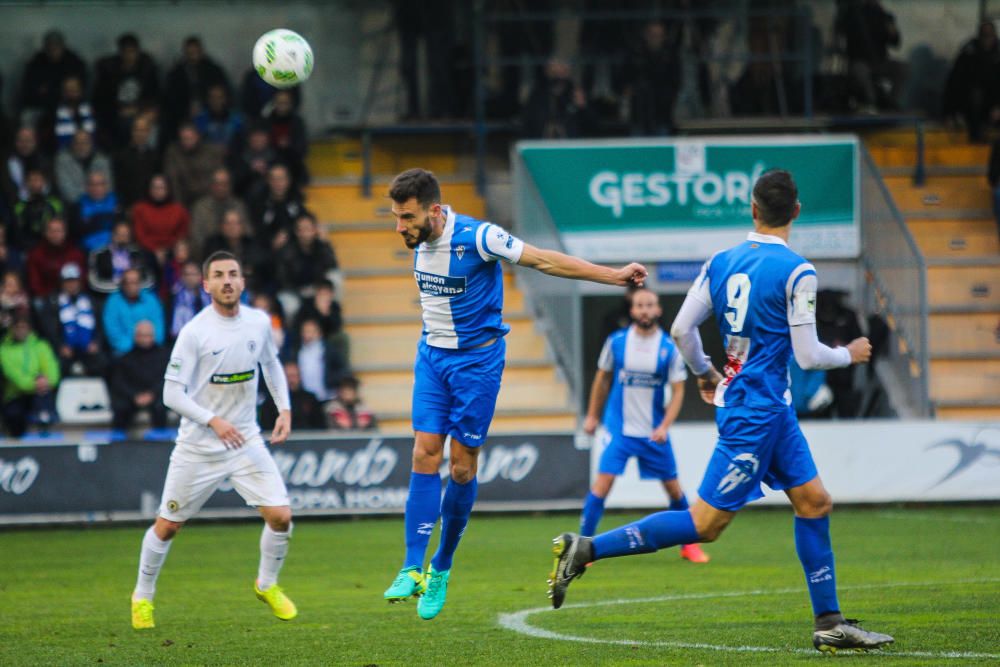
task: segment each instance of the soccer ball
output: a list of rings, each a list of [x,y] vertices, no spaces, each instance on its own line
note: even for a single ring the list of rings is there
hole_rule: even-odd
[[[255,43],[252,55],[254,68],[262,79],[269,84],[278,88],[287,88],[300,84],[309,78],[313,69],[313,52],[308,42],[296,32],[285,29],[275,29],[264,34]]]

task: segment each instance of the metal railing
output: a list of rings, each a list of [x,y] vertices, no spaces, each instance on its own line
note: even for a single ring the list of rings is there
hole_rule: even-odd
[[[895,206],[869,153],[860,145],[862,265],[865,275],[864,295],[866,312],[882,314],[889,326],[892,334],[889,341],[886,365],[893,379],[893,386],[899,389],[906,405],[896,406],[903,412],[912,412],[912,416],[932,416],[932,407],[929,396],[928,369],[928,311],[926,262],[902,216]]]
[[[549,276],[537,271],[520,271],[517,278],[525,290],[528,304],[537,323],[543,330],[558,367],[565,377],[569,386],[573,406],[579,406],[583,390],[583,334],[582,295],[578,282]],[[540,247],[565,251],[560,234],[536,186],[515,146],[512,150],[513,184],[516,232],[524,241]]]

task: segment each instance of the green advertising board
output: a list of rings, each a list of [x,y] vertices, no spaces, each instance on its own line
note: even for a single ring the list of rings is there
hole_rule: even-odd
[[[658,260],[697,260],[741,241],[751,229],[750,194],[759,174],[771,168],[789,169],[798,184],[802,213],[793,226],[791,247],[809,258],[853,258],[859,254],[859,225],[858,146],[856,137],[760,137],[609,141],[520,142],[515,149],[515,192],[519,198],[536,191],[544,210],[519,209],[524,215],[549,215],[569,251],[595,261]]]

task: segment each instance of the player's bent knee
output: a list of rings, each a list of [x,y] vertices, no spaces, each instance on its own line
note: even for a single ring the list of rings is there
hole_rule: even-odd
[[[292,516],[290,507],[269,507],[263,514],[267,524],[274,532],[287,532],[291,526]]]
[[[153,527],[156,535],[161,541],[168,541],[176,535],[184,524],[180,522],[171,521],[162,517],[157,517]]]
[[[475,465],[461,464],[451,463],[450,470],[451,477],[456,483],[465,484],[471,481],[477,475],[477,470]]]

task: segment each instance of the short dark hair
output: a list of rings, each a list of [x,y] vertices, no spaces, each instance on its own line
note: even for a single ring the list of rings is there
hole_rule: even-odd
[[[140,47],[140,43],[138,37],[133,33],[122,33],[117,40],[117,46],[119,50],[123,50],[126,48],[134,48],[138,50]]]
[[[217,261],[221,261],[230,260],[235,261],[240,268],[242,274],[242,266],[238,258],[232,253],[224,250],[220,250],[212,253],[205,259],[202,265],[202,272],[203,276],[208,276],[211,264]]]
[[[395,177],[389,189],[389,197],[395,202],[400,204],[404,203],[412,198],[416,198],[421,207],[426,208],[441,201],[440,186],[434,174],[430,171],[419,168],[415,168],[404,171]]]
[[[788,225],[793,217],[798,200],[798,190],[792,176],[788,171],[780,169],[773,169],[763,173],[754,185],[752,196],[757,206],[760,221],[771,227],[782,227]]]

